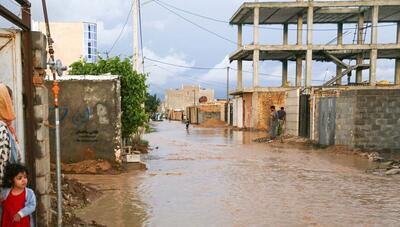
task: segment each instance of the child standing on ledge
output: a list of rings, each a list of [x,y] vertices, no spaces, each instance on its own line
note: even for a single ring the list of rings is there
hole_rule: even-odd
[[[35,210],[36,206],[36,198],[33,190],[27,187],[27,176],[28,172],[26,167],[22,165],[18,164],[10,164],[6,166],[5,174],[3,180],[3,187],[1,191],[1,196],[0,200],[2,205],[2,212],[1,227],[34,227],[32,216],[32,214]]]

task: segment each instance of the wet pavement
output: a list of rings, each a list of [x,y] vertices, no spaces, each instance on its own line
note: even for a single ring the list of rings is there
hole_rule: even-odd
[[[135,171],[117,176],[105,176],[81,177],[84,182],[103,185],[105,195],[83,210],[79,212],[80,217],[110,226],[335,226],[400,226],[400,194],[399,190],[400,176],[384,177],[368,174],[364,171],[372,165],[369,161],[356,156],[318,151],[287,145],[277,147],[263,143],[252,143],[253,139],[265,136],[263,132],[254,132],[234,131],[230,129],[216,129],[192,128],[186,133],[185,125],[177,122],[160,122],[155,124],[157,131],[145,136],[152,146],[159,147],[144,157],[149,169],[145,172]]]

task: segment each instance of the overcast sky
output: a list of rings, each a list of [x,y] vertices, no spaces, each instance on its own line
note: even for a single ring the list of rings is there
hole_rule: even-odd
[[[144,55],[148,58],[180,65],[200,67],[221,68],[228,66],[228,57],[236,48],[235,42],[237,38],[236,34],[237,28],[226,23],[209,20],[177,10],[180,9],[227,22],[244,1],[240,0],[160,0],[170,11],[150,0],[141,0],[143,40]],[[131,0],[47,0],[50,21],[81,21],[96,22],[98,26],[98,52],[108,52],[124,26],[126,20],[131,7]],[[170,66],[146,60],[145,65],[145,71],[149,73],[148,83],[152,94],[156,93],[162,96],[166,88],[177,88],[184,84],[199,84],[203,87],[215,89],[217,98],[226,98],[226,70],[194,70]],[[262,62],[260,72],[268,75],[260,75],[260,84],[264,86],[280,86],[281,62]],[[130,16],[128,22],[121,37],[110,54],[112,56],[119,55],[123,57],[132,56],[132,20]],[[313,62],[313,84],[320,84],[335,74],[335,66],[331,63]],[[379,61],[378,66],[378,80],[386,79],[392,81],[394,72],[393,61]],[[280,43],[282,39],[282,31],[270,29],[261,29],[261,43]],[[335,38],[336,31],[314,31],[314,42],[324,44]],[[379,36],[379,40],[385,42],[395,42],[395,27],[384,27],[379,29],[379,34],[386,34],[390,33],[394,35]],[[32,0],[33,9],[32,18],[37,21],[43,21],[41,1]],[[244,27],[244,43],[251,43],[252,31],[251,27]],[[251,87],[252,73],[244,73],[244,83],[246,87]],[[294,84],[295,67],[294,63],[289,63],[289,78]],[[230,88],[234,88],[236,81],[236,71],[230,70],[231,79]],[[14,12],[18,12],[11,0],[0,0],[1,4],[14,8]],[[354,37],[353,30],[344,36],[345,42],[351,43]],[[295,32],[289,31],[289,42],[294,43]],[[244,65],[247,71],[253,70],[250,62]],[[189,22],[190,21],[211,31],[207,32]],[[232,62],[231,67],[236,68],[236,62]],[[367,80],[367,73],[363,78]],[[277,25],[273,28],[282,28]],[[353,28],[354,24],[347,27]]]

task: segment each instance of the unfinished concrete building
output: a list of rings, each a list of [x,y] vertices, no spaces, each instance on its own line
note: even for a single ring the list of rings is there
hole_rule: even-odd
[[[291,2],[254,2],[244,3],[230,19],[230,23],[238,28],[237,50],[230,55],[230,61],[237,61],[237,83],[236,90],[232,92],[234,111],[234,125],[240,127],[268,129],[269,105],[285,106],[288,110],[288,129],[292,134],[305,136],[315,139],[313,134],[322,135],[313,131],[318,119],[314,119],[317,104],[314,98],[315,94],[326,94],[326,92],[315,92],[322,90],[338,90],[338,92],[327,92],[336,97],[340,97],[340,90],[347,89],[381,89],[377,84],[377,59],[395,59],[393,84],[384,89],[396,89],[400,84],[400,0],[328,1],[307,1],[298,0]],[[282,61],[282,88],[259,87],[260,61]],[[321,86],[315,87],[311,86],[313,61],[332,62],[336,65],[336,75]],[[331,27],[336,24],[337,35],[333,43],[321,44],[313,44],[313,35],[314,27],[318,24],[327,24]],[[282,25],[282,43],[273,45],[266,43],[260,43],[260,28],[266,25]],[[253,61],[253,79],[251,88],[243,88],[243,61]],[[346,24],[357,24],[355,42],[351,44],[343,43],[343,31]],[[294,86],[288,86],[288,61],[296,62],[296,73]],[[249,44],[243,44],[243,28],[246,24],[253,27],[253,42]],[[392,34],[378,34],[378,28],[384,23],[394,23],[398,30]],[[297,38],[295,44],[289,44],[289,25],[297,26],[296,33]],[[378,35],[392,36],[397,38],[395,43],[378,43]],[[331,138],[327,139],[329,144],[335,143],[335,139],[337,135],[328,133]],[[366,42],[366,29],[370,29],[369,36]],[[363,82],[363,73],[368,76],[368,80]],[[351,60],[355,60],[355,64],[345,63],[345,61]],[[343,78],[347,78],[347,83],[342,84]],[[286,96],[283,100],[278,96],[282,95]],[[394,95],[398,93],[388,92],[387,94]],[[389,127],[398,128],[396,124]],[[400,144],[392,145],[400,148]],[[302,40],[304,34],[307,40]],[[334,131],[335,126],[330,126]],[[352,83],[350,77],[354,78]]]

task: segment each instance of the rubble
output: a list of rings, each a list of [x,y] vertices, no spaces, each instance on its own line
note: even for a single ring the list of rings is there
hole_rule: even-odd
[[[83,208],[92,202],[102,194],[101,192],[94,188],[83,184],[74,179],[71,179],[63,175],[62,176],[62,194],[63,202],[62,200],[63,212],[63,222],[64,226],[79,227],[104,227],[105,225],[98,224],[93,219],[91,223],[87,223],[77,217],[74,212],[77,209]],[[51,193],[51,200],[52,210],[55,211],[57,210],[56,190],[55,187],[56,183],[55,179],[55,175],[56,174],[52,173],[52,178]],[[53,223],[56,223],[57,215],[54,211],[52,219]]]
[[[365,170],[368,173],[384,176],[395,175],[400,174],[400,160],[385,159],[384,155],[386,151],[363,151],[362,149],[354,148],[350,148],[347,146],[331,145],[333,146],[323,146],[316,143],[315,142],[303,137],[285,136],[283,140],[283,144],[290,144],[309,147],[313,149],[322,149],[327,152],[346,153],[346,154],[357,155],[367,159],[373,162],[379,163],[379,167],[372,169]],[[279,138],[271,141],[269,137],[263,137],[252,140],[254,142],[261,143],[280,144],[281,140]]]
[[[108,161],[99,159],[100,160],[87,160],[75,163],[67,164],[63,163],[61,164],[62,170],[63,173],[74,174],[118,174],[124,171],[123,167],[122,166],[117,164],[118,163],[112,164]]]
[[[400,169],[398,168],[393,168],[395,169],[391,169],[385,172],[386,175],[393,175],[400,174]]]

